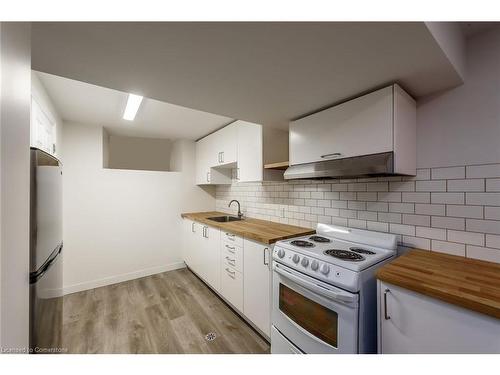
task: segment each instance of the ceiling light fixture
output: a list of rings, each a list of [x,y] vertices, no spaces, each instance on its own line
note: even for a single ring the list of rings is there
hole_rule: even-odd
[[[132,94],[129,94],[125,110],[123,114],[123,119],[127,120],[128,121],[133,121],[135,118],[138,110],[140,106],[143,99],[143,96],[136,95]]]

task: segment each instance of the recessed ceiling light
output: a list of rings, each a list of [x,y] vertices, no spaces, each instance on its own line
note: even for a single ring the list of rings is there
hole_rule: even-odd
[[[130,121],[134,120],[138,110],[140,106],[143,99],[143,96],[136,95],[132,94],[129,94],[125,110],[123,114],[123,119]]]

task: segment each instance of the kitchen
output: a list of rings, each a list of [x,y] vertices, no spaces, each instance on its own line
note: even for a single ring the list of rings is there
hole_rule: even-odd
[[[2,22],[2,243],[1,344],[3,352],[79,353],[236,354],[500,354],[500,212],[499,93],[500,25],[495,22],[440,22],[214,23]],[[20,97],[12,103],[6,94],[15,70]],[[23,174],[18,166],[29,166]]]

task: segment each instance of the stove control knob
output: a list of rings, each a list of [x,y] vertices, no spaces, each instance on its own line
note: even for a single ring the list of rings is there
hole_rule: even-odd
[[[301,264],[303,267],[307,267],[309,264],[309,260],[307,258],[303,258],[301,262]]]
[[[324,274],[325,275],[327,275],[330,271],[330,267],[326,264],[322,264],[320,268],[320,272]]]
[[[285,255],[285,250],[283,249],[279,249],[277,252],[277,254],[279,258],[283,258]]]
[[[313,271],[317,271],[319,267],[319,265],[318,261],[314,260],[313,260],[311,264],[311,268]]]
[[[292,260],[294,263],[298,263],[300,259],[299,255],[295,254],[294,254],[292,258]]]

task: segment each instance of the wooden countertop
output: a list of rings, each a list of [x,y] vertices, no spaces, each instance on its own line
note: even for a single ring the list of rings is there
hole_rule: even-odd
[[[291,225],[284,224],[268,221],[250,218],[245,218],[241,221],[219,223],[208,219],[210,217],[228,215],[225,213],[213,211],[214,212],[206,212],[184,213],[180,215],[184,218],[187,218],[222,230],[254,240],[261,243],[271,244],[277,241],[294,237],[306,235],[315,233],[315,230]]]
[[[500,264],[450,255],[414,249],[380,268],[377,272],[377,278],[385,282],[429,296],[459,306],[495,317],[500,319]]]

